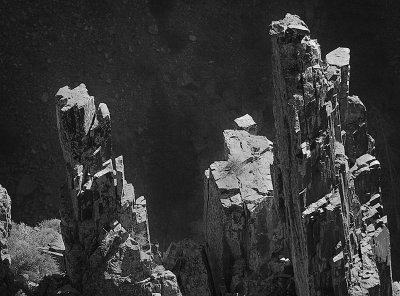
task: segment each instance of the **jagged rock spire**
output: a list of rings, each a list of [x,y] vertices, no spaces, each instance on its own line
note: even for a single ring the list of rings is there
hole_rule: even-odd
[[[66,249],[65,256],[67,274],[75,287],[82,291],[82,295],[146,295],[153,293],[160,293],[160,295],[176,296],[181,295],[175,275],[160,265],[159,254],[152,251],[148,224],[146,202],[144,197],[135,198],[133,186],[125,180],[122,155],[113,159],[111,140],[111,125],[110,112],[105,104],[101,104],[96,108],[94,98],[87,93],[86,85],[82,84],[72,90],[67,86],[60,89],[56,95],[56,106],[57,120],[60,142],[67,168],[67,181],[61,195],[61,228]]]
[[[380,164],[373,155],[373,141],[366,131],[365,107],[357,97],[349,96],[350,50],[346,48],[339,48],[328,54],[323,62],[318,42],[310,37],[310,32],[306,25],[298,16],[287,14],[284,19],[271,24],[270,33],[272,38],[273,58],[274,111],[276,135],[273,170],[274,196],[285,214],[285,224],[293,265],[297,292],[298,296],[319,295],[391,295],[392,287],[389,236],[386,217],[383,212],[379,179]]]

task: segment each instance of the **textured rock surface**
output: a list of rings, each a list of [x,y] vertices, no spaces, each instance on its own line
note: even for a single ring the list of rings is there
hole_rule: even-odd
[[[81,295],[79,291],[72,287],[70,281],[67,276],[63,275],[51,275],[53,276],[48,276],[43,279],[40,283],[35,292],[36,295],[41,296],[51,296],[55,295],[62,296],[77,296]]]
[[[374,141],[366,132],[366,108],[357,96],[349,96],[350,60],[350,49],[338,48],[326,56],[326,62],[322,61],[318,42],[310,38],[310,33],[305,23],[296,16],[288,14],[283,20],[271,23],[270,32],[272,37],[273,57],[274,109],[276,135],[273,170],[274,196],[285,214],[285,226],[293,264],[297,295],[392,295],[390,248],[390,236],[387,227],[387,218],[383,213],[379,183],[380,164],[373,155]]]
[[[7,192],[7,190],[0,185],[0,295],[9,295],[10,291],[12,287],[13,277],[10,268],[11,259],[7,247],[7,240],[10,235],[11,227],[11,199]]]
[[[209,271],[208,262],[205,252],[204,247],[191,240],[186,239],[177,243],[172,243],[169,247],[163,258],[163,262],[164,266],[172,271],[176,275],[183,295],[190,296],[208,296],[215,295],[211,275]]]
[[[61,225],[65,248],[65,257],[67,274],[75,287],[85,295],[148,295],[154,293],[171,296],[181,295],[175,276],[158,263],[158,254],[152,252],[147,216],[146,201],[144,197],[136,198],[132,184],[127,183],[124,176],[123,156],[113,158],[111,143],[111,127],[110,114],[106,105],[101,103],[96,109],[93,97],[89,96],[85,85],[82,84],[73,89],[66,87],[61,88],[56,95],[57,99],[56,113],[59,136],[67,171],[67,181],[61,193]]]
[[[244,130],[224,130],[225,148],[225,160],[214,162],[205,173],[204,222],[205,226],[206,250],[215,290],[223,295],[236,292],[240,295],[282,295],[291,291],[291,284],[290,263],[285,259],[288,255],[284,245],[284,235],[283,222],[274,199],[270,169],[273,160],[272,143],[266,137],[254,135]]]

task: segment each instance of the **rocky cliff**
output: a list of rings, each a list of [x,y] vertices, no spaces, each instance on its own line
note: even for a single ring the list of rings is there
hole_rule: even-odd
[[[163,258],[164,265],[173,271],[184,295],[392,295],[390,236],[382,206],[380,186],[380,163],[374,156],[374,139],[367,133],[366,108],[357,96],[349,96],[350,63],[350,49],[339,48],[329,53],[323,62],[318,42],[309,37],[309,29],[298,17],[288,14],[284,20],[271,23],[273,46],[276,144],[257,134],[257,125],[249,114],[235,119],[235,128],[223,131],[224,159],[211,164],[205,172],[203,221],[205,242],[201,244],[188,240],[171,244]],[[393,295],[397,295],[399,286],[396,282],[393,286]]]
[[[319,43],[311,37],[307,25],[296,16],[288,14],[284,19],[271,23],[270,32],[272,37],[274,104],[276,138],[274,144],[264,136],[257,135],[257,126],[249,114],[235,119],[235,128],[223,131],[224,159],[211,164],[205,172],[203,223],[204,227],[204,245],[188,240],[171,244],[163,257],[151,243],[145,197],[135,198],[133,186],[125,180],[122,156],[114,158],[112,153],[110,112],[105,104],[96,105],[83,84],[73,89],[64,86],[57,94],[57,118],[60,141],[67,169],[67,181],[61,197],[62,231],[66,248],[65,256],[67,273],[74,286],[85,295],[146,295],[150,293],[167,295],[210,295],[390,295],[398,289],[398,284],[392,285],[390,239],[386,216],[383,212],[380,184],[380,164],[374,155],[374,139],[367,133],[366,108],[358,97],[349,95],[350,67],[350,49],[338,48],[322,58]]]
[[[284,213],[286,239],[291,251],[297,295],[392,295],[390,240],[386,217],[383,211],[379,177],[380,163],[374,156],[374,139],[367,133],[366,108],[358,97],[349,95],[350,63],[350,49],[338,48],[322,58],[318,41],[310,38],[310,32],[306,24],[296,16],[288,14],[283,20],[271,23],[270,34],[272,38],[273,58],[274,111],[276,134],[273,165],[274,197]]]
[[[114,158],[112,150],[110,112],[105,104],[95,105],[94,98],[88,94],[86,86],[82,84],[73,89],[66,87],[61,88],[56,95],[57,102],[56,109],[60,143],[66,165],[67,179],[61,195],[61,226],[65,249],[66,272],[74,287],[81,291],[83,295],[166,295],[170,296],[181,295],[175,275],[160,264],[160,255],[155,247],[151,245],[145,197],[135,197],[133,186],[125,181],[123,160],[122,156]]]
[[[284,225],[277,201],[274,197],[270,167],[273,161],[273,144],[266,137],[255,135],[257,128],[249,114],[235,120],[237,130],[224,130],[225,160],[214,162],[205,173],[204,215],[206,250],[215,289],[218,295],[266,295],[290,295],[293,288],[291,277],[291,265],[288,259],[288,251],[284,243]]]
[[[60,140],[67,171],[67,181],[61,196],[62,232],[66,248],[65,255],[67,273],[73,285],[85,295],[182,295],[223,295],[391,295],[398,287],[397,283],[392,290],[390,247],[390,236],[383,211],[380,184],[380,164],[374,155],[374,139],[367,133],[366,108],[358,97],[349,95],[350,65],[350,49],[339,48],[322,57],[318,42],[311,38],[307,25],[296,16],[288,14],[284,19],[271,24],[273,59],[274,110],[276,135],[275,145],[264,136],[257,135],[257,126],[249,114],[235,119],[235,128],[223,131],[224,160],[213,162],[205,172],[203,223],[204,227],[204,245],[188,240],[172,244],[162,257],[155,245],[151,244],[145,197],[135,197],[133,186],[125,181],[123,157],[114,158],[112,150],[110,112],[105,104],[96,105],[83,84],[73,89],[65,86],[57,92],[57,120]]]
[[[0,295],[10,295],[11,287],[13,283],[13,277],[10,269],[11,259],[7,247],[7,240],[10,235],[11,227],[11,199],[7,192],[7,190],[0,185]]]
[[[0,1],[1,18],[0,53],[2,57],[0,70],[2,109],[0,120],[0,181],[13,199],[13,218],[31,225],[58,215],[58,203],[54,199],[65,176],[64,163],[58,141],[52,95],[63,85],[77,86],[83,80],[96,98],[112,107],[114,153],[124,156],[125,172],[129,180],[135,180],[135,191],[149,200],[148,209],[152,238],[157,238],[163,249],[172,241],[191,236],[199,229],[197,221],[201,221],[202,173],[214,159],[222,159],[223,145],[221,133],[237,117],[249,112],[257,122],[260,133],[274,141],[272,107],[271,42],[265,35],[265,27],[288,11],[301,15],[327,52],[341,44],[352,49],[352,69],[357,69],[357,75],[352,76],[352,90],[359,95],[368,108],[369,129],[376,139],[377,155],[382,165],[384,201],[392,237],[400,233],[399,179],[400,157],[398,151],[400,102],[397,95],[400,91],[400,57],[398,50],[400,43],[400,0],[337,0],[333,1],[261,0],[215,0],[193,1],[182,0],[90,1],[5,1]],[[392,242],[393,259],[400,257],[400,238]]]

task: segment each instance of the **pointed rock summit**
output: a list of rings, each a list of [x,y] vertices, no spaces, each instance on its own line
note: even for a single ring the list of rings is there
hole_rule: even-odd
[[[111,140],[111,122],[110,113],[106,105],[102,103],[96,107],[94,98],[89,95],[85,85],[81,84],[77,88],[62,87],[56,95],[56,106],[57,120],[60,142],[66,164],[67,180],[61,195],[61,224],[62,234],[65,245],[65,258],[67,275],[75,288],[85,295],[154,295],[177,296],[181,295],[175,275],[162,266],[159,252],[153,250],[150,237],[145,197],[135,197],[133,186],[125,180],[123,159],[121,155],[114,159]]]
[[[340,47],[326,55],[326,63],[322,62],[320,47],[317,40],[311,38],[308,30],[299,17],[288,14],[283,20],[272,23],[270,31],[273,51],[273,66],[274,110],[276,137],[274,145],[273,177],[275,202],[279,208],[284,220],[285,244],[289,246],[296,287],[297,296],[322,295],[392,295],[390,247],[390,236],[382,204],[379,175],[380,163],[373,155],[374,141],[367,132],[366,109],[358,97],[349,95],[350,63],[350,49]]]

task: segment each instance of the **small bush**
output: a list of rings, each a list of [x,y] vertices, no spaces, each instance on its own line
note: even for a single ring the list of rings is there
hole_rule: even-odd
[[[239,175],[243,166],[243,162],[238,158],[234,157],[232,157],[227,160],[227,163],[224,169],[229,174]]]
[[[23,223],[19,224],[13,222],[10,237],[8,241],[8,247],[11,258],[11,267],[16,277],[26,282],[30,282],[39,283],[44,276],[54,274],[60,274],[61,270],[55,259],[49,255],[41,252],[40,247],[47,247],[58,242],[61,238],[59,231],[59,223],[56,219],[43,221],[36,227],[31,227]]]
[[[39,228],[43,229],[46,228],[50,228],[54,230],[58,233],[61,233],[60,222],[60,220],[58,219],[51,219],[49,220],[44,220],[39,223]]]

